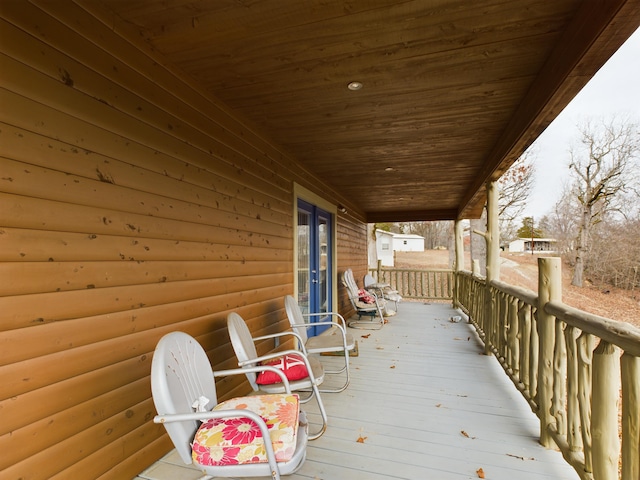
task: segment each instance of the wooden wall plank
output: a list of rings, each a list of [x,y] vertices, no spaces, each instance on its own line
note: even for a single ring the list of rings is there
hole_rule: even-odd
[[[0,447],[4,453],[0,461],[0,470],[29,457],[37,452],[46,450],[50,443],[56,444],[95,424],[97,419],[109,418],[126,410],[132,403],[136,404],[148,400],[148,394],[144,391],[150,389],[149,379],[146,377],[77,405],[28,424],[16,431],[0,436]]]
[[[10,280],[0,283],[0,296],[21,295],[76,290],[88,288],[103,288],[121,285],[123,277],[127,278],[131,285],[210,279],[213,271],[220,278],[239,277],[261,275],[265,272],[291,274],[290,262],[265,261],[261,262],[253,261],[145,261],[138,261],[94,262],[14,262],[0,263],[0,277]]]
[[[42,229],[78,233],[116,235],[128,235],[133,237],[207,242],[213,242],[223,245],[237,245],[285,248],[291,244],[291,240],[280,236],[255,234],[251,231],[217,224],[202,224],[170,219],[161,219],[148,215],[143,215],[70,203],[53,201],[0,193],[0,213],[6,227],[19,228],[35,227]],[[278,230],[277,226],[273,226],[274,235]],[[59,214],[64,210],[64,215]]]
[[[78,291],[60,292],[7,297],[0,298],[0,311],[7,312],[4,316],[3,323],[4,329],[23,328],[76,318],[126,311],[133,311],[146,306],[161,305],[200,298],[217,297],[233,293],[234,304],[240,305],[249,298],[259,301],[272,295],[278,297],[286,294],[291,289],[290,276],[285,274],[265,275],[235,279],[217,278],[182,282],[178,285],[164,282],[157,284],[132,286],[128,285],[98,289],[90,288]]]
[[[289,329],[282,298],[293,291],[294,181],[330,201],[345,202],[249,124],[193,86],[177,72],[109,24],[96,2],[33,1],[3,3],[0,19],[3,41],[0,45],[0,207],[0,445],[0,478],[130,478],[171,448],[161,427],[150,422],[154,412],[149,389],[150,360],[159,337],[177,329],[193,335],[206,349],[214,370],[238,366],[226,332],[226,316],[231,310],[240,313],[256,335]],[[340,216],[338,222],[338,268],[362,269],[366,254],[365,229],[359,209],[349,206],[353,216]],[[221,398],[247,393],[249,387],[243,375],[217,381]],[[256,346],[261,354],[275,349],[274,341],[263,341]]]
[[[140,239],[133,237],[110,235],[103,235],[14,228],[0,228],[0,261],[13,262],[17,261],[44,262],[55,260],[63,262],[76,261],[152,261],[156,260],[173,261],[192,261],[196,260],[211,261],[247,262],[252,261],[292,261],[291,250],[275,250],[268,247],[233,245],[228,244],[224,245],[214,242],[200,242],[179,240],[146,238]]]
[[[163,196],[170,192],[172,197],[194,204],[215,206],[226,212],[237,212],[254,218],[257,208],[268,206],[270,212],[262,212],[263,219],[290,225],[290,201],[276,198],[270,194],[264,194],[246,188],[247,186],[202,169],[198,169],[158,153],[129,145],[119,148],[121,138],[112,136],[113,150],[109,153],[125,157],[127,162],[91,150],[19,128],[7,123],[0,123],[0,154],[10,158],[91,179],[108,182]],[[61,122],[66,126],[70,121],[73,131],[83,127],[83,123],[62,114],[45,114],[46,110],[38,104],[18,97],[15,101],[19,108],[35,109],[35,114],[47,115],[55,122]],[[99,130],[88,130],[84,133],[106,140],[107,136]],[[182,183],[176,184],[174,175],[178,175]],[[39,126],[40,130],[46,133],[44,126]],[[153,162],[145,161],[153,157]]]
[[[0,156],[3,165],[2,191],[37,198],[65,202],[73,202],[80,198],[85,199],[84,204],[90,206],[200,224],[218,225],[233,224],[237,225],[237,229],[258,233],[281,235],[290,231],[282,226],[282,222],[266,223],[258,212],[250,216],[234,212],[220,210],[215,203],[206,203],[201,201],[197,203],[185,202],[164,196],[134,190],[116,185],[111,173],[103,173],[97,170],[102,175],[100,180],[94,178],[89,180],[69,173],[15,161]],[[145,182],[145,178],[140,179]]]
[[[213,137],[184,124],[174,116],[167,113],[164,107],[178,113],[181,108],[172,95],[156,94],[155,104],[144,101],[142,95],[160,91],[154,79],[145,79],[134,73],[129,74],[130,67],[105,55],[103,50],[88,42],[77,43],[82,39],[63,25],[48,22],[45,27],[54,38],[60,39],[68,47],[76,42],[76,54],[81,53],[86,63],[82,64],[47,47],[40,46],[37,57],[32,54],[38,46],[23,50],[23,46],[36,41],[21,31],[8,25],[3,26],[3,34],[10,36],[6,51],[14,58],[20,61],[8,68],[12,60],[4,56],[0,57],[0,65],[11,72],[3,80],[3,84],[10,85],[12,90],[21,93],[24,87],[20,80],[20,75],[30,75],[31,84],[28,88],[39,87],[40,95],[31,94],[31,97],[60,110],[73,112],[80,118],[90,118],[100,126],[159,150],[167,149],[178,152],[190,151],[189,162],[202,168],[218,168],[225,165],[262,181],[264,190],[279,188],[286,191],[289,183],[279,175],[278,169],[270,169],[251,160],[259,153],[244,141],[243,150],[249,150],[251,158],[237,153],[237,139],[232,148]],[[117,72],[117,82],[128,82],[126,91],[108,78],[97,74],[84,66],[106,61],[109,63],[96,67],[104,72]],[[222,163],[215,167],[205,160],[212,151]],[[101,102],[99,117],[88,117],[86,112],[96,111],[95,98]],[[32,8],[33,21],[45,15],[37,9]],[[116,110],[119,105],[125,105],[129,110],[125,116]],[[43,75],[28,74],[30,68],[37,68]],[[38,83],[47,84],[49,91],[43,91]],[[177,136],[176,132],[182,132],[182,138]],[[206,132],[209,123],[202,127]],[[87,95],[76,95],[80,91]],[[155,105],[163,105],[162,110]]]
[[[244,171],[226,167],[223,171],[235,174],[236,181],[231,181],[221,176],[208,174],[206,169],[193,164],[191,154],[198,153],[191,150],[179,157],[131,140],[125,137],[92,125],[74,116],[51,108],[0,87],[0,103],[4,108],[0,110],[0,121],[21,129],[38,133],[43,136],[61,140],[70,145],[68,161],[76,157],[97,151],[103,156],[117,158],[128,163],[135,162],[144,168],[149,169],[172,179],[182,181],[186,178],[191,183],[228,195],[232,198],[240,198],[250,203],[256,203],[261,200],[260,206],[268,208],[285,205],[287,192],[283,192],[281,197],[266,196],[266,191],[273,192],[261,185],[259,179],[243,175]],[[95,170],[95,179],[107,178],[116,183],[121,181],[113,175],[108,167],[103,170]],[[11,115],[12,111],[30,112],[29,115],[19,116]],[[215,166],[217,159],[210,155],[206,160]],[[46,91],[57,83],[51,82],[42,85]],[[100,145],[100,149],[88,148],[90,145]],[[98,101],[99,110],[107,107]],[[257,187],[262,187],[265,192],[261,192]],[[97,116],[105,112],[96,112]],[[1,84],[5,76],[0,78]],[[207,156],[203,152],[199,156]],[[282,213],[287,209],[283,207]]]

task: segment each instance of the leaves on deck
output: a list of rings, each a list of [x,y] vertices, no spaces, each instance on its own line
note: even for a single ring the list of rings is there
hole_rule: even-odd
[[[357,440],[357,443],[364,443],[365,441],[368,437],[360,435]]]
[[[483,469],[481,468],[479,468],[476,472],[476,473],[478,477],[483,479],[485,478],[485,474]]]
[[[364,334],[366,335],[361,335],[361,337],[366,339],[370,337],[371,334]]]
[[[476,439],[478,437],[471,437],[465,430],[461,430],[460,432],[464,437],[472,439]]]
[[[512,457],[520,459],[524,461],[527,460],[535,460],[535,458],[533,457],[527,457],[511,454],[507,453],[506,455]]]

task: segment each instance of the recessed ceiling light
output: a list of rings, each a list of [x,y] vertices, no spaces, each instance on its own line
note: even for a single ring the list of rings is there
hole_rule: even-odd
[[[364,85],[360,82],[356,81],[353,81],[348,84],[348,89],[354,91],[360,90],[363,86]]]
[[[394,168],[392,167],[387,167],[386,166],[385,171],[388,172],[394,171]]]

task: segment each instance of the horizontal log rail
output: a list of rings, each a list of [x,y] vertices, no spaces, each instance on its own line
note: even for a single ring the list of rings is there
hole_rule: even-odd
[[[397,290],[400,295],[406,299],[443,300],[453,300],[453,271],[449,269],[413,269],[391,268],[374,268],[369,270],[377,282],[389,284],[393,290]]]
[[[541,421],[540,442],[549,448],[555,443],[568,463],[572,464],[582,480],[637,480],[640,475],[640,329],[628,324],[593,315],[568,306],[552,297],[542,304],[544,296],[497,281],[489,282],[468,272],[456,272],[456,297],[453,304],[466,313],[482,339],[499,361],[507,374]],[[555,276],[540,272],[546,282]],[[544,268],[545,259],[540,259],[540,271]]]

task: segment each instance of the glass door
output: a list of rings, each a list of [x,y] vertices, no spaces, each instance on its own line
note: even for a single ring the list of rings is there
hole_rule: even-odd
[[[330,311],[332,303],[332,261],[331,257],[332,247],[332,234],[331,230],[332,220],[332,214],[314,205],[299,199],[298,204],[298,224],[297,228],[298,242],[297,262],[298,268],[298,287],[297,298],[303,313],[325,313]],[[325,325],[309,328],[308,336],[317,335],[329,327]],[[327,318],[322,316],[315,316],[310,320],[318,322]]]

